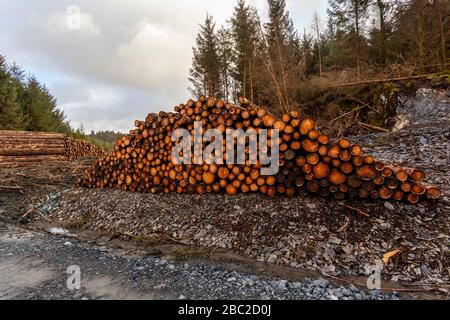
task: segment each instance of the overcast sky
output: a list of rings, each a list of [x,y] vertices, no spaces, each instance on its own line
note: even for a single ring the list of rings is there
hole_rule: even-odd
[[[235,1],[229,0],[75,0],[15,0],[0,0],[0,54],[5,55],[8,61],[16,63],[45,83],[51,92],[58,100],[58,106],[63,109],[72,126],[77,128],[82,122],[87,131],[103,129],[129,131],[135,119],[143,119],[148,112],[168,111],[189,97],[187,78],[192,56],[192,48],[198,29],[198,25],[203,22],[207,12],[213,15],[218,25],[223,24],[231,15]],[[287,0],[288,8],[298,30],[310,29],[314,9],[324,18],[327,0]],[[258,9],[264,21],[266,16],[266,0],[249,0]],[[77,23],[77,9],[81,12],[80,24]]]

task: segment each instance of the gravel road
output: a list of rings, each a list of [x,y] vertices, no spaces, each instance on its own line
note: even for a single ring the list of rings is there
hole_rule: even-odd
[[[324,278],[306,279],[297,282],[229,270],[218,264],[205,263],[175,262],[163,257],[140,257],[124,256],[103,247],[80,242],[73,238],[24,229],[3,223],[0,227],[0,299],[259,299],[342,299],[346,300],[391,299],[400,299],[397,294],[383,295],[378,291],[364,292],[352,285],[346,287],[333,285]],[[77,290],[68,290],[67,285],[68,274],[66,269],[70,266],[79,266],[81,273],[81,288]]]

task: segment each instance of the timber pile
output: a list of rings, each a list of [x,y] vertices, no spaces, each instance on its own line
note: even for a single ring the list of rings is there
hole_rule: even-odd
[[[440,189],[422,184],[426,174],[421,170],[393,167],[377,161],[369,155],[364,155],[362,148],[346,139],[341,139],[332,143],[329,136],[322,134],[315,129],[315,122],[310,119],[302,119],[297,111],[284,115],[280,119],[268,113],[264,108],[258,107],[241,98],[239,106],[202,96],[196,101],[191,100],[175,108],[175,113],[149,114],[144,121],[135,121],[135,128],[129,134],[118,139],[112,152],[108,155],[101,156],[80,181],[80,186],[100,188],[111,188],[134,192],[167,193],[173,192],[202,194],[216,192],[225,192],[232,197],[238,193],[258,192],[271,196],[279,194],[292,197],[304,190],[323,197],[346,198],[405,200],[413,204],[418,203],[420,199],[438,199],[441,194]],[[201,121],[204,130],[214,128],[223,133],[228,129],[275,129],[279,130],[280,170],[276,176],[260,176],[261,164],[251,165],[248,157],[245,165],[215,165],[173,164],[171,157],[174,144],[171,139],[172,132],[178,128],[184,128],[193,133],[195,121]],[[223,150],[226,158],[228,153],[224,142]],[[203,151],[207,145],[202,141]]]
[[[104,151],[100,148],[85,141],[68,137],[67,137],[65,141],[65,154],[66,158],[70,161],[85,157],[98,157],[104,154]]]
[[[77,140],[60,133],[34,132],[12,131],[0,131],[0,165],[19,164],[25,164],[29,162],[38,162],[59,161],[72,160],[84,157],[96,157],[100,156],[104,153],[100,148],[91,145],[84,141]]]

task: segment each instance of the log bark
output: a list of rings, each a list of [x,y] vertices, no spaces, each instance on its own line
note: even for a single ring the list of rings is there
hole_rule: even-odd
[[[46,147],[42,147],[30,146],[29,148],[25,147],[25,148],[21,147],[17,148],[2,148],[0,145],[0,156],[22,156],[45,155],[59,155],[64,156],[66,151],[67,150],[63,147],[59,147],[59,146],[54,148]]]

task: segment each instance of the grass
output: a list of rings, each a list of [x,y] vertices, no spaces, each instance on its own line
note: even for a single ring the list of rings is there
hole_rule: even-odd
[[[66,134],[69,136],[76,139],[83,140],[91,144],[99,147],[108,152],[112,149],[113,144],[112,142],[108,142],[92,138],[87,135],[77,132],[73,132]]]
[[[64,228],[70,230],[81,231],[86,229],[90,221],[90,217],[89,217],[86,215],[85,215],[78,219],[71,220],[64,224],[63,225]]]

